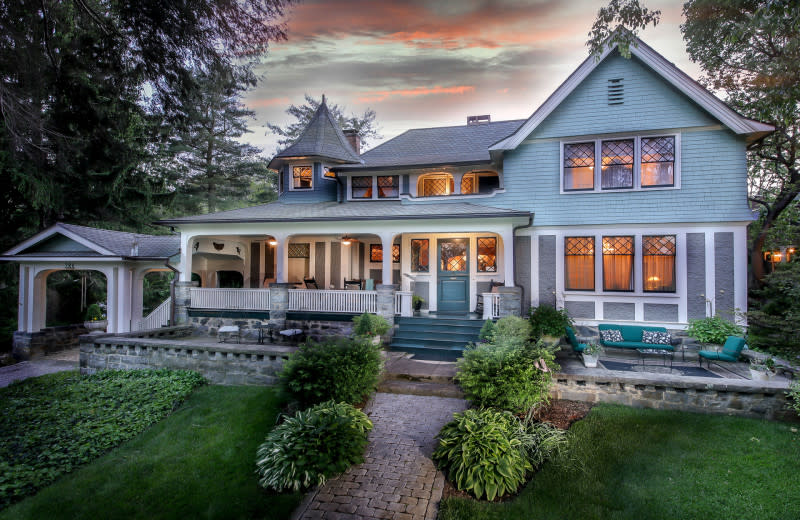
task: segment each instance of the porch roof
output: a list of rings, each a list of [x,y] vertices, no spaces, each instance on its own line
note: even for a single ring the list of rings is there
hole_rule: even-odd
[[[404,204],[400,201],[362,201],[350,203],[327,202],[305,203],[285,203],[277,201],[267,204],[208,214],[166,219],[156,222],[163,225],[202,223],[284,222],[387,220],[446,219],[461,218],[510,218],[517,217],[530,218],[531,212],[498,208],[469,203],[419,204]]]

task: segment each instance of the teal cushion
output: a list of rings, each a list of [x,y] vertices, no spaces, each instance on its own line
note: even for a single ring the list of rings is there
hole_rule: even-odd
[[[698,355],[703,358],[711,360],[715,360],[731,362],[735,362],[738,360],[738,356],[734,357],[726,354],[722,352],[708,351],[699,351]]]
[[[733,336],[729,336],[726,341],[723,347],[722,352],[728,356],[733,357],[734,361],[738,359],[745,345],[745,341],[744,338]]]
[[[597,327],[600,331],[607,330],[619,330],[623,336],[624,342],[641,342],[642,338],[642,331],[667,332],[666,328],[662,327],[654,327],[631,325],[601,324]]]
[[[587,347],[587,345],[583,343],[578,343],[577,345],[573,345],[573,350],[578,353],[580,353],[584,351]]]

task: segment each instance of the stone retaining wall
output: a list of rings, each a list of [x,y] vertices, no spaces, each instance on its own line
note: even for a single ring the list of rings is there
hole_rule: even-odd
[[[229,344],[187,344],[168,343],[155,338],[142,338],[114,336],[94,337],[87,335],[81,338],[80,355],[80,369],[82,374],[90,374],[102,369],[134,369],[163,368],[193,370],[200,372],[212,383],[230,385],[271,385],[277,383],[277,376],[294,347]]]
[[[340,336],[345,337],[351,335],[353,328],[353,323],[349,321],[306,320],[286,320],[286,328],[296,328],[304,330],[306,337],[310,337],[316,341],[320,341],[333,336]]]
[[[45,328],[39,331],[30,333],[18,331],[14,332],[13,339],[13,357],[20,362],[39,356],[47,355],[48,353],[75,348],[79,346],[79,337],[87,333],[87,329],[81,324]]]
[[[742,416],[769,419],[781,419],[791,415],[786,406],[786,384],[767,381],[756,387],[749,381],[740,384],[733,380],[721,383],[709,378],[695,378],[691,380],[664,377],[657,381],[641,378],[626,378],[607,375],[560,374],[554,375],[555,383],[552,393],[553,398],[592,402],[616,403],[635,407],[677,410]]]

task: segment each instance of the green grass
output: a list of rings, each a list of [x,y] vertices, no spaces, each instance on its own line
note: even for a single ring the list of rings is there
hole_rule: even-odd
[[[492,504],[456,498],[443,500],[439,520],[524,519],[625,519],[636,520],[659,519],[745,520],[800,519],[800,433],[793,432],[790,424],[722,416],[638,409],[602,404],[571,428],[571,445],[564,456],[584,462],[570,465],[557,460],[547,463],[522,492],[510,502]]]
[[[302,498],[300,494],[269,494],[258,486],[255,464],[256,449],[273,425],[281,403],[271,388],[206,386],[196,390],[177,411],[142,434],[97,460],[60,479],[49,487],[0,513],[0,519],[55,519],[200,518],[226,519],[287,518]]]

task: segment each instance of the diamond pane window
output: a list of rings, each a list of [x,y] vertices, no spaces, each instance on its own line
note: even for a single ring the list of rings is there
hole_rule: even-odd
[[[620,236],[618,237],[603,237],[602,241],[603,265],[603,287],[605,291],[634,291],[633,267],[634,257],[634,239],[630,236]]]
[[[425,197],[447,195],[451,194],[454,190],[454,181],[451,175],[446,176],[424,177],[422,180],[422,185],[421,196]]]
[[[383,262],[383,253],[381,244],[370,244],[370,262]]]
[[[394,176],[377,176],[378,194],[378,198],[397,198],[399,195],[399,176],[394,175]]]
[[[293,184],[292,185],[294,190],[312,189],[313,185],[313,171],[311,166],[294,166],[292,169]]]
[[[461,183],[461,194],[471,194],[476,193],[476,179],[474,175],[463,175]]]
[[[310,243],[290,243],[288,246],[288,258],[310,258]]]
[[[400,261],[400,245],[398,244],[393,244],[392,247],[392,262],[395,263],[399,263]]]
[[[477,238],[477,250],[478,272],[497,272],[497,260],[496,256],[497,246],[497,238],[492,237]]]
[[[414,272],[429,272],[429,239],[411,239],[411,270]]]
[[[602,150],[601,189],[626,189],[633,188],[633,172],[634,140],[624,140],[602,141]]]
[[[593,141],[584,143],[573,143],[564,145],[564,190],[590,190],[594,189],[595,146]]]
[[[565,290],[586,290],[593,291],[595,287],[594,262],[595,241],[594,237],[565,237],[565,251],[564,255],[565,263]]]
[[[672,135],[668,137],[641,138],[641,183],[642,187],[668,186],[674,186],[675,139]]]
[[[368,176],[357,176],[351,178],[351,197],[354,199],[367,199],[372,198],[372,177]]]
[[[676,292],[675,260],[676,256],[676,238],[673,234],[663,236],[642,236],[643,258],[643,288],[645,292]]]
[[[465,239],[439,239],[440,263],[439,269],[443,272],[465,272],[467,269],[467,247],[468,241]]]

